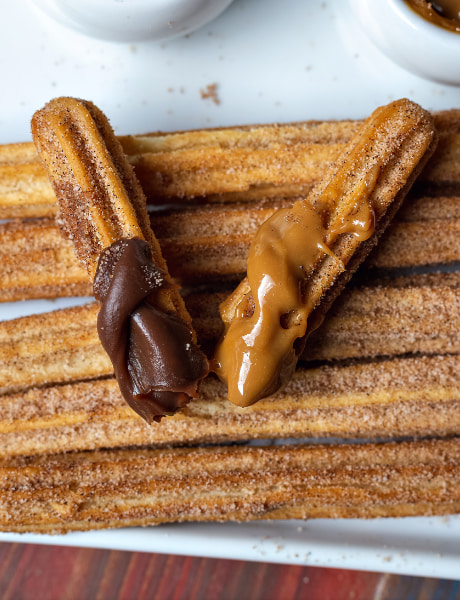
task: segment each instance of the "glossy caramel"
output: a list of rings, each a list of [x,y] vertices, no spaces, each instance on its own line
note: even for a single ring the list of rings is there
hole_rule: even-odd
[[[425,122],[426,114],[416,105],[406,100],[399,100],[376,110],[349,144],[344,155],[306,199],[296,202],[292,208],[279,210],[261,226],[250,249],[247,268],[247,277],[221,307],[221,314],[227,329],[216,352],[214,367],[220,378],[228,382],[228,398],[238,406],[247,406],[272,393],[289,379],[295,367],[299,352],[297,341],[304,345],[310,315],[346,269],[347,264],[362,242],[370,236],[374,227],[374,209],[378,207],[379,218],[397,195],[430,146],[434,135],[432,126]],[[405,163],[394,162],[396,153],[401,148]],[[339,256],[335,250],[336,243],[345,245]],[[421,134],[421,140],[416,149],[412,140]],[[384,194],[377,187],[383,183],[389,187]]]

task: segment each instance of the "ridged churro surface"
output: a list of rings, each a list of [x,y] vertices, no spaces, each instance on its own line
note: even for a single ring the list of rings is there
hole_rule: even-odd
[[[361,286],[345,292],[334,308],[329,320],[316,332],[314,341],[304,354],[305,359],[312,360],[360,358],[411,353],[460,353],[460,292],[459,273],[411,277],[377,286]],[[0,392],[5,392],[25,389],[29,387],[107,376],[114,371],[98,340],[96,328],[97,306],[92,304],[17,319],[0,323]],[[218,313],[219,302],[225,297],[224,293],[196,293],[186,298],[200,342],[211,351],[223,329]]]
[[[320,324],[333,301],[337,298],[352,275],[374,246],[394,215],[411,186],[436,147],[437,137],[431,116],[415,103],[403,99],[376,109],[347,145],[344,151],[305,200],[299,200],[289,209],[280,209],[261,226],[252,242],[248,257],[247,276],[221,306],[221,314],[226,329],[216,350],[214,362],[216,372],[228,385],[228,399],[241,406],[247,406],[270,394],[288,380],[311,332]]]
[[[150,423],[179,410],[197,393],[198,382],[208,373],[208,363],[205,355],[196,345],[196,336],[191,326],[191,320],[178,288],[171,279],[157,239],[152,231],[146,208],[146,199],[120,144],[104,114],[91,102],[70,98],[56,98],[34,114],[31,125],[35,144],[47,171],[59,203],[59,219],[72,242],[77,258],[93,280],[94,295],[101,303],[98,318],[98,336],[113,365],[119,387],[128,405]]]
[[[178,521],[216,521],[265,519],[358,517],[362,518],[419,515],[439,515],[460,511],[460,447],[458,437],[453,440],[335,446],[298,446],[255,448],[219,447],[185,450],[110,450],[103,452],[59,455],[5,462],[0,466],[0,528],[7,531],[57,533],[68,531],[155,524]]]
[[[185,284],[236,279],[245,273],[248,251],[256,229],[275,210],[273,205],[247,208],[227,206],[209,207],[191,211],[187,210],[152,216],[152,224],[157,232],[161,248],[173,277]],[[62,238],[53,220],[17,221],[0,225],[0,302],[35,298],[91,294],[91,283],[84,269],[79,266],[69,241]],[[460,261],[460,196],[452,197],[435,196],[409,199],[402,214],[397,216],[363,266],[385,268],[409,267]],[[276,204],[284,206],[284,201]]]
[[[379,280],[369,270],[367,279],[342,294],[322,327],[314,333],[301,365],[285,389],[245,410],[227,403],[225,387],[213,377],[205,379],[198,399],[153,429],[125,406],[96,333],[97,308],[94,304],[0,323],[0,530],[50,533],[195,520],[249,520],[261,518],[370,517],[460,513],[460,369],[459,274],[431,274]],[[173,276],[191,286],[185,300],[200,342],[211,350],[222,330],[217,311],[231,280],[245,273],[249,245],[259,225],[279,207],[285,207],[309,191],[360,126],[360,122],[344,121],[247,127],[124,137],[120,140],[150,202],[188,203],[153,214],[152,224]],[[366,263],[369,269],[438,264],[460,260],[460,110],[434,115],[441,142],[393,225]],[[0,224],[0,300],[90,294],[91,280],[74,258],[71,245],[61,238],[53,218]],[[53,217],[56,210],[54,194],[31,143],[0,146],[0,217]],[[219,444],[237,441],[330,436],[348,438],[454,437],[429,441],[274,447],[219,446],[189,448],[197,444]],[[211,289],[193,287],[213,279]]]
[[[157,446],[231,442],[243,440],[307,437],[380,438],[438,435],[445,436],[457,434],[460,429],[460,356],[456,354],[380,360],[349,365],[337,363],[312,369],[298,369],[287,386],[267,399],[245,409],[238,408],[227,401],[225,387],[213,377],[203,381],[200,396],[180,413],[163,421],[160,427],[150,428],[124,404],[114,379],[92,380],[65,385],[59,384],[0,397],[0,457],[54,453],[63,450],[89,450],[112,447],[153,445]]]
[[[206,197],[209,201],[251,201],[266,197],[293,196],[306,193],[321,177],[325,167],[337,157],[362,122],[356,121],[312,121],[282,125],[266,125],[205,130],[143,136],[126,136],[119,138],[134,167],[149,201],[155,203],[190,200]],[[0,146],[0,218],[50,216],[57,210],[52,189],[31,143]],[[460,155],[460,111],[452,110],[433,114],[441,139],[437,151],[419,180],[424,185],[436,185],[440,180],[445,184],[458,185],[460,181],[459,163]]]
[[[31,126],[37,150],[46,168],[60,205],[60,220],[74,246],[77,257],[93,279],[101,251],[120,239],[136,237],[147,241],[152,250],[154,262],[162,269],[167,270],[158,243],[151,229],[145,205],[145,198],[131,167],[127,161],[120,145],[103,113],[92,103],[71,98],[59,98],[51,101],[42,109],[34,114]]]

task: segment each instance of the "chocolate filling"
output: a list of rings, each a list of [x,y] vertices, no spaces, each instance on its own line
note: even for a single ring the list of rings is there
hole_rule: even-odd
[[[155,293],[169,284],[166,280],[164,272],[153,263],[150,248],[145,241],[138,239],[124,239],[116,242],[102,252],[100,256],[93,287],[95,297],[102,302],[97,323],[98,333],[102,344],[112,362],[121,393],[130,406],[148,422],[159,421],[162,416],[174,413],[185,405],[196,392],[198,383],[208,372],[208,364],[205,355],[193,342],[191,330],[186,323],[175,314],[165,312],[154,307]]]

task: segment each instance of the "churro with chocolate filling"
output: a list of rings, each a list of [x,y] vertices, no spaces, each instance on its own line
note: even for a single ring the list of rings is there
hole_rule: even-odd
[[[400,204],[415,178],[434,150],[436,137],[431,116],[417,105],[404,99],[377,109],[348,144],[342,158],[328,170],[324,179],[305,200],[297,201],[292,208],[279,210],[261,226],[251,246],[247,267],[247,277],[221,306],[221,314],[227,329],[215,355],[215,370],[220,377],[228,382],[228,399],[241,406],[247,406],[272,393],[291,377],[309,334],[319,325],[332,302],[372,247]]]
[[[60,220],[73,243],[77,256],[94,281],[94,294],[101,304],[98,320],[98,332],[102,343],[112,362],[122,394],[133,409],[149,422],[160,420],[163,415],[176,413],[196,394],[198,382],[207,374],[207,359],[197,346],[190,318],[177,288],[170,278],[158,243],[150,227],[143,192],[107,120],[100,110],[91,103],[71,98],[57,98],[33,115],[32,132],[39,153],[46,167],[60,205]]]

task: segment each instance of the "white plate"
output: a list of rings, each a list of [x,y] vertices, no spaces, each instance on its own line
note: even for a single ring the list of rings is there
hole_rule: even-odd
[[[37,15],[25,0],[1,5],[1,48],[0,143],[30,140],[29,125],[32,112],[56,95],[74,95],[95,101],[108,115],[120,134],[263,122],[364,117],[378,105],[406,95],[431,110],[460,107],[460,89],[431,83],[412,75],[393,64],[369,43],[350,16],[347,4],[340,0],[300,2],[296,0],[236,0],[219,19],[188,37],[165,43],[117,44],[95,41],[62,29]],[[155,528],[74,534],[63,537],[0,535],[0,540],[85,546],[342,567],[452,578],[460,577],[460,517],[373,521],[350,520],[209,525],[197,524],[163,526]],[[0,306],[1,320],[37,310],[50,310],[66,303],[61,301]],[[216,82],[219,104],[201,97],[200,90]]]
[[[328,520],[256,522],[245,524],[228,523],[224,524],[173,524],[144,529],[135,528],[118,530],[70,534],[66,536],[49,536],[0,534],[0,541],[7,541],[65,545],[224,558],[269,562],[345,568],[444,578],[458,579],[460,570],[460,515],[442,518],[417,518],[370,520]]]

